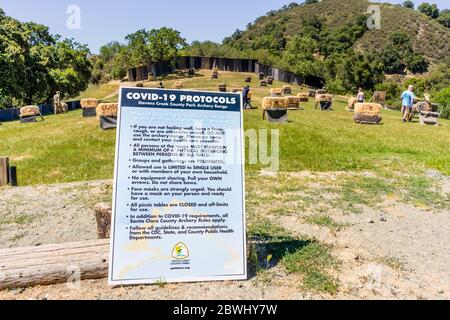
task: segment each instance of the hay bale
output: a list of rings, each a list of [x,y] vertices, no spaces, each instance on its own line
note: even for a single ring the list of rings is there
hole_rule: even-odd
[[[270,76],[269,77],[268,75],[267,80],[268,85],[273,85],[274,79],[274,77]]]
[[[323,89],[318,90],[316,91],[316,95],[320,95],[327,94],[327,91]]]
[[[358,99],[353,97],[348,100],[348,105],[347,110],[350,111],[354,111],[355,107],[355,105],[358,101]]]
[[[263,87],[267,87],[267,81],[263,80],[260,81],[260,86]]]
[[[264,73],[260,72],[259,75],[259,80],[263,80],[265,75]]]
[[[334,98],[333,95],[327,94],[320,94],[316,95],[316,101],[321,102],[332,102]]]
[[[382,106],[381,104],[375,103],[356,103],[355,106],[355,114],[354,119],[356,123],[367,124],[378,124],[381,122],[382,118],[381,114]]]
[[[219,77],[219,75],[217,74],[212,74],[211,79],[218,79]]]
[[[277,97],[265,97],[264,99],[263,97],[262,106],[263,110],[264,110],[272,108],[286,108],[286,103],[285,98]]]
[[[283,90],[283,94],[292,94],[292,87],[289,85],[284,85],[282,89]]]
[[[138,88],[143,88],[144,86],[144,84],[142,83],[137,83],[136,86]]]
[[[283,92],[283,89],[281,88],[274,88],[270,89],[271,98],[272,97],[281,97]]]
[[[246,77],[245,80],[246,83],[251,83],[252,82],[252,78],[250,77]]]
[[[238,93],[242,91],[242,89],[238,88],[232,88],[231,91],[233,93]]]
[[[218,85],[218,91],[221,92],[227,92],[227,85],[225,83],[221,83],[219,84]]]
[[[20,117],[24,117],[37,116],[40,114],[40,110],[38,106],[25,106],[20,109]]]
[[[180,82],[178,81],[174,83],[172,87],[174,89],[178,89],[178,90],[183,88],[183,84]]]
[[[93,98],[88,98],[86,99],[82,99],[80,103],[82,108],[85,109],[93,109],[97,108],[98,104],[98,100]]]
[[[101,116],[112,117],[117,117],[118,113],[118,103],[100,103],[96,109],[96,114],[98,119],[100,119]]]
[[[293,109],[299,109],[300,100],[298,97],[294,96],[288,96],[286,97],[285,98],[285,104],[286,108]]]
[[[302,102],[309,102],[309,93],[299,93],[297,96],[298,99],[299,97],[299,101]]]
[[[382,106],[381,104],[375,103],[356,103],[355,106],[355,114],[381,114]]]

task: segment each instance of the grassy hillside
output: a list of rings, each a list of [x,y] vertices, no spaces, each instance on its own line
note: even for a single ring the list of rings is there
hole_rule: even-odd
[[[440,61],[448,56],[450,51],[450,30],[417,11],[385,3],[375,3],[381,7],[381,30],[370,30],[355,44],[355,49],[366,51],[381,51],[389,38],[389,34],[400,31],[407,33],[411,38],[415,51],[423,54],[433,63]],[[351,22],[356,21],[357,17],[366,13],[370,3],[365,0],[324,0],[317,4],[301,5],[257,20],[237,41],[248,46],[264,33],[266,27],[275,24],[281,27],[286,27],[285,35],[289,37],[296,34],[302,26],[302,22],[316,16],[328,27],[332,29],[341,28]]]
[[[337,171],[370,170],[378,168],[387,168],[395,170],[413,170],[417,167],[437,169],[446,174],[450,174],[448,144],[450,140],[450,121],[441,119],[442,127],[420,127],[418,123],[404,124],[400,121],[400,113],[392,111],[383,111],[383,126],[363,126],[354,124],[351,113],[344,110],[346,105],[345,98],[338,98],[334,112],[322,112],[314,109],[313,101],[303,104],[306,110],[289,112],[290,123],[282,125],[269,124],[262,120],[262,110],[245,111],[245,129],[280,129],[280,170],[295,172],[304,170],[319,171]],[[0,124],[0,135],[2,139],[0,146],[0,155],[11,157],[12,164],[18,167],[19,183],[23,185],[91,180],[112,178],[113,172],[115,131],[101,131],[95,118],[82,118],[80,110],[64,115],[50,116],[43,122],[32,124],[21,124],[17,122],[11,122]],[[243,88],[246,74],[230,73],[223,73],[219,80],[210,80],[210,71],[202,71],[203,76],[190,79],[182,79],[185,88],[192,88],[216,91],[218,82],[226,82],[229,88]],[[262,97],[269,95],[269,88],[259,88],[255,75],[253,79],[252,88],[255,106],[261,107]],[[246,165],[249,173],[259,171],[262,165]],[[101,95],[105,94],[106,85],[99,88]],[[293,86],[295,94],[303,90],[297,86]],[[155,87],[157,82],[148,82],[146,86]],[[118,85],[110,88],[112,94],[118,89]],[[174,81],[163,83],[169,88]],[[281,82],[274,85],[281,86]]]

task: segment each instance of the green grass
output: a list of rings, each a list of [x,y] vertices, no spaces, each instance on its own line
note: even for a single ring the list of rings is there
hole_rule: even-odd
[[[339,264],[335,258],[331,255],[331,248],[323,244],[316,242],[311,242],[305,246],[293,251],[287,251],[281,261],[282,266],[291,274],[299,274],[302,278],[302,283],[299,287],[304,290],[318,292],[326,292],[331,294],[335,294],[339,287],[339,281],[332,276],[329,272],[330,269],[337,269]]]
[[[450,193],[445,196],[441,193],[433,189],[434,183],[431,179],[421,176],[413,176],[405,179],[403,187],[404,191],[402,195],[403,201],[412,203],[417,206],[421,206],[432,207],[440,209],[446,209],[450,208]]]
[[[304,220],[308,223],[310,224],[328,228],[334,230],[338,231],[345,227],[345,226],[346,225],[335,222],[332,218],[327,215],[323,214],[313,214],[315,215],[310,215],[305,217]]]
[[[20,215],[13,218],[4,218],[0,217],[0,225],[14,224],[23,225],[27,224],[33,221],[33,219],[31,216],[25,215]]]
[[[88,89],[80,94],[79,96],[74,99],[74,100],[78,100],[86,98],[89,98],[102,99],[110,95],[119,89],[119,85],[118,81],[113,83],[103,84],[97,86],[95,85],[90,85]]]
[[[0,127],[0,134],[2,141],[0,145],[0,155],[10,157],[11,165],[17,166],[18,174],[18,184],[23,185],[46,184],[79,181],[83,181],[112,178],[114,162],[115,136],[115,131],[101,131],[95,118],[82,118],[81,111],[77,110],[64,115],[50,116],[46,117],[46,121],[30,124],[21,124],[17,122],[3,123]]]
[[[290,122],[282,125],[270,124],[262,120],[262,110],[245,111],[245,129],[275,129],[280,131],[280,171],[332,171],[375,170],[381,162],[407,164],[413,163],[438,170],[445,174],[450,174],[450,156],[448,140],[450,142],[450,120],[441,120],[441,127],[420,127],[417,123],[401,124],[399,112],[383,111],[383,125],[377,126],[356,125],[352,119],[352,114],[344,110],[346,105],[345,99],[338,99],[334,106],[335,112],[323,112],[315,110],[313,101],[303,104],[305,111],[289,111]],[[45,122],[32,124],[20,124],[16,122],[3,123],[0,127],[0,156],[10,156],[12,164],[18,167],[19,184],[24,185],[42,184],[112,178],[113,172],[115,137],[115,131],[101,131],[95,118],[82,118],[79,110],[65,115],[47,116]],[[208,90],[216,90],[218,82],[226,82],[229,88],[240,88],[244,86],[244,77],[248,74],[223,73],[219,80],[209,80],[210,71],[205,71],[203,77],[182,80],[185,88]],[[251,75],[253,79],[252,86],[255,106],[261,106],[262,97],[269,95],[269,88],[259,88],[255,75]],[[102,85],[98,94],[95,89],[81,96],[105,96],[116,91],[116,84],[107,90],[108,85]],[[247,171],[252,173],[266,166],[247,164]],[[288,191],[301,187],[301,181],[294,185],[286,187]],[[294,86],[293,95],[301,91],[300,87]],[[171,87],[174,80],[164,82],[166,87]],[[146,86],[155,87],[157,82],[148,82]],[[282,86],[277,81],[274,86]]]
[[[314,292],[320,292],[334,294],[339,290],[339,281],[331,275],[331,271],[335,271],[339,269],[340,263],[332,256],[331,252],[332,248],[313,239],[306,237],[300,237],[292,235],[289,231],[283,228],[266,218],[260,218],[255,222],[250,224],[248,230],[249,237],[257,243],[252,245],[250,259],[250,264],[254,270],[263,282],[267,282],[269,276],[267,272],[273,265],[279,264],[290,274],[298,275],[301,279],[301,283],[299,283],[299,289]]]

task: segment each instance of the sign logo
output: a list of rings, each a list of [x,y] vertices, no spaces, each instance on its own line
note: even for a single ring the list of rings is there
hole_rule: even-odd
[[[180,242],[181,243],[176,244],[173,250],[172,255],[173,258],[179,260],[184,260],[189,258],[190,253],[188,248],[184,243]]]

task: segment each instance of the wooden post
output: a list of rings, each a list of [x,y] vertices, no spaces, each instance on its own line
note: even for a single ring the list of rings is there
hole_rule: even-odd
[[[13,166],[9,166],[8,175],[9,179],[8,183],[9,181],[10,186],[15,187],[18,185],[17,180],[17,167]]]
[[[9,158],[5,157],[0,157],[0,187],[5,186],[8,184],[8,172],[9,162]]]
[[[95,212],[97,224],[98,235],[99,239],[106,239],[110,238],[111,227],[112,207],[110,204],[104,203],[100,203],[95,206]]]

